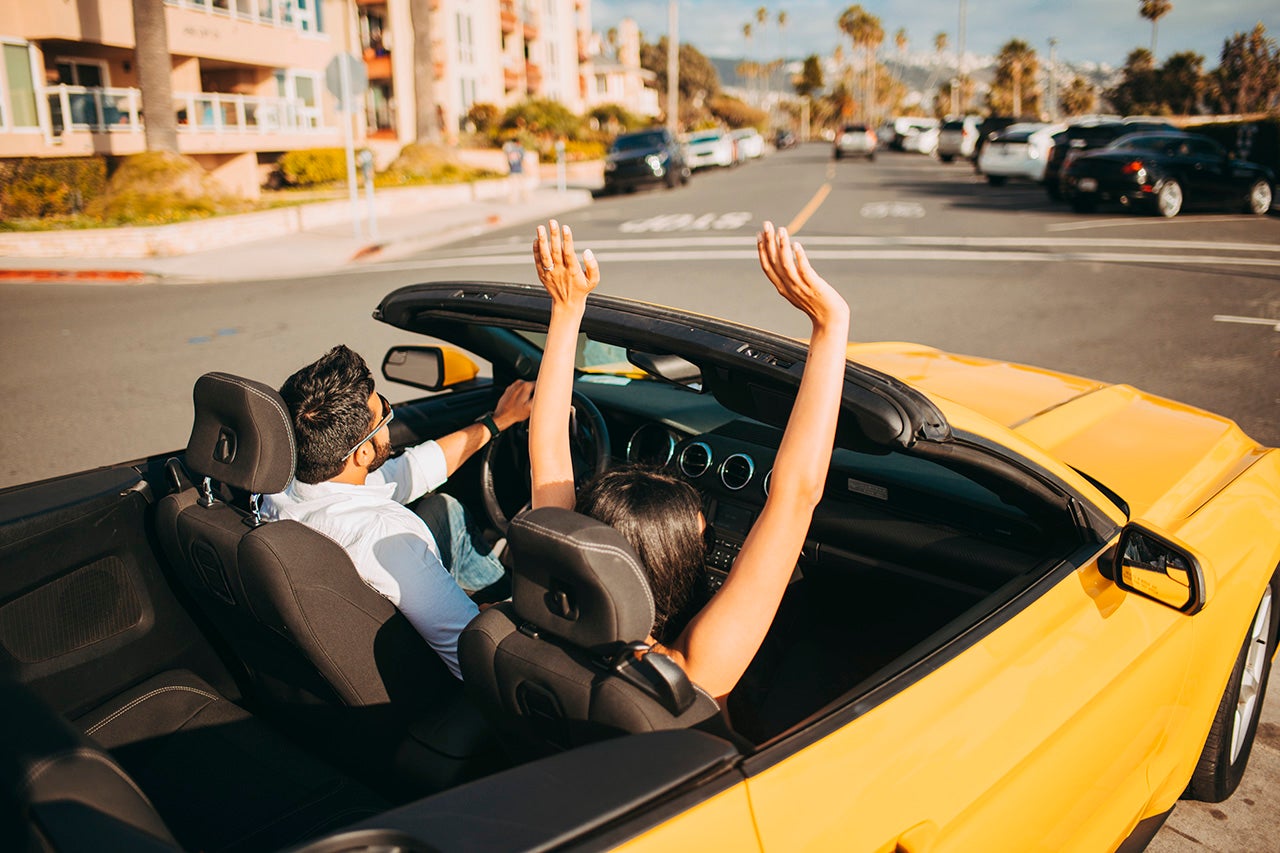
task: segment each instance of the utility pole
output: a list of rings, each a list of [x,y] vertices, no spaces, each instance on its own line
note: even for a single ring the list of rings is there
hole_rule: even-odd
[[[1058,41],[1055,37],[1051,37],[1047,40],[1050,47],[1050,54],[1048,74],[1049,89],[1048,112],[1050,120],[1057,120],[1059,111],[1058,106],[1056,71],[1056,49]]]
[[[966,31],[967,5],[966,0],[959,0],[958,43],[958,55],[957,62],[960,93],[958,114],[963,115],[968,113],[968,107],[966,93],[966,86],[967,76],[965,70]]]
[[[669,0],[668,9],[668,31],[667,80],[667,120],[666,125],[673,137],[679,133],[678,111],[679,107],[678,16],[678,0]]]

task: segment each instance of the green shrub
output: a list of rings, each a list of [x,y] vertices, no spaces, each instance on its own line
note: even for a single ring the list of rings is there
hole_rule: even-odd
[[[100,156],[45,159],[29,158],[6,163],[0,173],[0,219],[30,219],[69,216],[79,212],[102,194],[106,185],[106,160]]]
[[[467,113],[466,118],[474,127],[477,134],[488,134],[498,126],[502,111],[495,105],[490,103],[474,103]]]
[[[576,139],[583,129],[583,121],[560,102],[547,99],[530,99],[509,108],[504,115],[501,124],[502,130],[522,130],[538,135],[562,136]]]
[[[311,186],[344,181],[347,176],[346,154],[344,148],[315,148],[285,152],[277,162],[277,169],[285,183],[294,186]]]
[[[185,156],[164,152],[149,152],[124,158],[112,175],[103,194],[89,206],[87,212],[110,225],[147,225],[169,223],[208,216],[238,208],[242,204],[227,195],[198,163]]]
[[[598,127],[612,135],[644,128],[651,122],[648,118],[635,115],[619,104],[602,104],[591,109],[587,115],[597,123]]]
[[[456,183],[497,176],[493,172],[469,166],[457,160],[451,152],[443,147],[420,143],[411,143],[403,148],[395,160],[386,171],[375,178],[375,186],[400,186],[422,184]]]
[[[767,127],[768,114],[763,111],[750,106],[738,99],[723,95],[718,95],[707,100],[707,106],[716,117],[733,129],[748,127],[762,128]]]

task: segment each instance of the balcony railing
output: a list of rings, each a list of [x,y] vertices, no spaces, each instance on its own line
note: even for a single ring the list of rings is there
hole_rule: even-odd
[[[174,93],[174,109],[180,132],[220,134],[279,133],[305,133],[324,130],[319,107],[309,106],[302,100],[221,93]],[[59,85],[45,90],[49,105],[52,136],[59,136],[68,131],[120,133],[141,133],[143,128],[140,91],[135,88],[105,88]]]
[[[255,22],[273,26],[313,32],[318,29],[314,10],[298,9],[294,0],[163,0],[168,5],[192,9],[213,15],[237,20]]]

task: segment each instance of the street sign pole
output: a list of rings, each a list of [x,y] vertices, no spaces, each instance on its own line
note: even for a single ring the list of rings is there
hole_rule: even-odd
[[[344,54],[340,56],[339,62],[341,111],[344,133],[344,141],[353,233],[358,240],[361,236],[361,230],[352,123],[354,112],[352,108],[352,99],[351,70]]]

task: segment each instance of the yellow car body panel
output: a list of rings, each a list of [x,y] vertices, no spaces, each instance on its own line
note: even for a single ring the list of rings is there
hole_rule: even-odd
[[[612,849],[629,853],[671,853],[675,851],[733,851],[737,853],[761,849],[755,830],[746,782],[741,782],[734,787],[715,795],[671,819]]]

